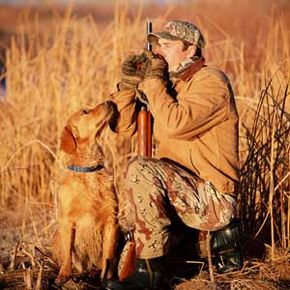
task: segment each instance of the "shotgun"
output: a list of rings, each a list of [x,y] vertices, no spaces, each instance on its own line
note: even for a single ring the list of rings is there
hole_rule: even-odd
[[[138,114],[137,121],[137,132],[138,138],[137,140],[138,156],[143,156],[152,157],[152,134],[151,127],[152,129],[151,115],[146,105],[142,103],[141,108]],[[125,246],[123,250],[124,255],[121,256],[121,260],[118,264],[122,265],[118,271],[119,279],[121,282],[134,273],[135,269],[136,257],[136,247],[134,239],[132,233],[127,233],[125,238],[126,242]],[[152,32],[152,24],[149,20],[146,24],[147,34]],[[147,43],[147,50],[151,50],[152,48],[150,43]]]
[[[137,144],[138,152],[138,156],[143,156],[152,157],[152,124],[151,115],[146,105],[142,103],[141,109],[139,113],[138,114],[137,120],[138,136]],[[146,26],[146,31],[147,35],[152,32],[152,23],[151,21],[147,21]],[[147,42],[147,50],[151,51],[152,49],[151,43]]]

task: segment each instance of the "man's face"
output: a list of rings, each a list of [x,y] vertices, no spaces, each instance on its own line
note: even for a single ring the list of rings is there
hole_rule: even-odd
[[[168,68],[170,72],[171,71],[175,69],[182,61],[190,57],[194,54],[195,47],[191,46],[189,47],[192,49],[188,49],[184,50],[184,45],[182,41],[180,40],[169,40],[161,38],[158,40],[158,44],[157,46],[154,50],[155,53],[162,55],[168,64]]]

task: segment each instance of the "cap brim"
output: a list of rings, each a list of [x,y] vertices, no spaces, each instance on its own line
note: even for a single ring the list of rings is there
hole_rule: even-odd
[[[163,32],[150,33],[147,35],[147,39],[150,44],[156,43],[160,38],[171,40],[181,40],[181,39],[177,37],[172,35],[167,31],[161,31]]]

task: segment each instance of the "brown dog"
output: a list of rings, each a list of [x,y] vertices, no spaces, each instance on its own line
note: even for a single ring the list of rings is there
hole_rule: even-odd
[[[107,101],[90,110],[83,109],[73,114],[62,132],[60,148],[68,158],[68,166],[60,180],[60,186],[58,192],[58,205],[59,209],[58,226],[53,245],[54,256],[60,264],[60,270],[55,283],[63,283],[68,280],[72,273],[73,265],[80,273],[89,271],[94,267],[101,271],[101,279],[112,274],[112,261],[114,257],[117,239],[117,204],[112,175],[105,168],[106,157],[104,148],[100,145],[100,135],[112,119],[115,111],[113,102]]]

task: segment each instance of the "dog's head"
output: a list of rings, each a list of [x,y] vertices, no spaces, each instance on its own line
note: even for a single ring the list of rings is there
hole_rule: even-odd
[[[69,119],[61,135],[61,140],[60,149],[69,154],[73,154],[77,148],[78,145],[86,143],[90,143],[96,139],[100,135],[104,128],[114,121],[117,117],[117,113],[116,106],[112,101],[107,101],[102,103],[91,109],[83,108],[73,114]]]

